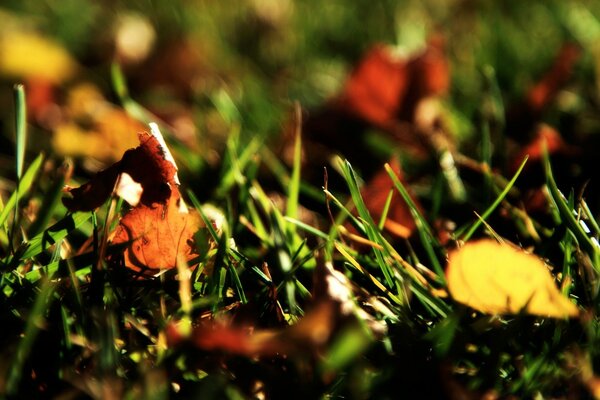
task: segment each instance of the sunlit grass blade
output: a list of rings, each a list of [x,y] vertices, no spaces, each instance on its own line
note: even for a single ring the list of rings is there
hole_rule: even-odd
[[[559,212],[561,219],[567,226],[572,233],[573,233],[579,244],[589,255],[592,259],[593,268],[598,272],[600,272],[600,248],[597,243],[594,243],[584,230],[574,215],[574,210],[569,207],[563,195],[558,188],[553,176],[549,158],[547,152],[544,152],[544,165],[545,169],[547,186],[549,190],[551,197]]]
[[[461,239],[465,242],[469,240],[479,227],[492,213],[504,199],[514,185],[516,181],[523,169],[529,157],[525,157],[520,166],[512,178],[505,187],[492,204],[482,213],[481,217],[476,220],[462,237]]]
[[[28,243],[28,247],[27,248],[21,257],[21,259],[28,259],[36,256],[48,248],[66,237],[71,232],[77,228],[91,217],[91,213],[87,212],[78,212],[76,213],[67,215],[67,216],[31,239]]]
[[[325,233],[314,227],[301,221],[294,218],[288,217],[284,217],[285,221],[291,224],[295,225],[301,229],[313,235],[321,238],[325,240],[329,240],[329,236]]]
[[[17,192],[19,197],[22,197],[28,193],[42,164],[44,157],[41,153],[32,163],[22,177],[18,184],[17,189],[13,193],[0,212],[0,226],[3,226],[11,212],[13,211],[17,204]]]
[[[396,304],[401,305],[405,303],[402,300],[389,291],[378,279],[371,274],[353,257],[350,254],[340,243],[336,242],[335,241],[334,245],[337,250],[348,262],[351,265],[364,275],[368,277],[378,289],[389,296]]]
[[[582,210],[587,218],[591,226],[593,231],[593,234],[597,239],[599,235],[600,237],[600,228],[586,201],[582,200],[580,204]]]
[[[428,256],[430,262],[434,270],[440,279],[445,282],[444,272],[435,250],[442,248],[437,239],[433,234],[429,225],[424,217],[416,206],[411,197],[392,169],[389,164],[385,164],[385,169],[392,180],[395,187],[402,197],[408,206],[414,221],[423,246]]]
[[[191,190],[188,190],[188,195],[194,206],[200,215],[213,240],[216,242],[219,242],[219,236],[214,227],[212,223],[204,211],[202,206],[195,195]]]
[[[222,302],[224,294],[225,282],[227,272],[226,268],[229,238],[226,229],[224,229],[218,239],[217,252],[215,256],[212,273],[207,283],[206,294],[213,296],[216,300],[213,306],[213,312],[216,312]]]
[[[321,361],[321,368],[323,373],[332,373],[340,370],[344,368],[350,363],[366,351],[369,346],[373,343],[374,339],[370,331],[363,325],[349,325],[337,335],[335,340],[331,345]]]
[[[254,203],[254,201],[248,201],[247,208],[255,233],[264,243],[270,243],[271,241],[269,235]],[[252,197],[252,194],[249,195]]]
[[[288,247],[283,224],[283,217],[275,207],[271,208],[270,218],[272,233],[274,241],[274,250],[276,251],[277,261],[278,265],[284,276],[283,282],[286,298],[291,314],[297,314],[298,309],[295,292],[295,287],[293,273],[293,263],[290,255],[290,251]]]
[[[16,167],[17,179],[20,180],[23,170],[25,156],[27,137],[26,120],[27,122],[26,111],[25,92],[23,84],[17,84],[14,88],[15,118],[16,142]]]
[[[362,197],[354,171],[348,161],[344,161],[341,165],[342,170],[356,208],[359,215],[362,220],[365,232],[370,240],[377,243],[381,243],[380,233],[378,228],[371,216]],[[382,250],[376,248],[372,248],[379,266],[385,278],[386,282],[390,288],[395,287],[400,291],[402,290],[393,277],[393,273],[385,260]]]
[[[94,252],[82,254],[68,259],[54,261],[44,266],[31,270],[24,275],[26,279],[33,283],[46,276],[53,278],[57,278],[69,276],[71,274],[70,267],[73,270],[76,277],[81,277],[87,275],[91,269],[89,268],[93,263],[95,259]]]
[[[223,170],[217,192],[217,197],[224,197],[235,183],[243,184],[246,180],[245,170],[252,159],[258,150],[262,145],[262,139],[258,138],[254,138],[240,149],[239,136],[239,127],[234,126],[227,142],[227,156],[223,164]]]
[[[384,228],[387,217],[393,196],[393,190],[390,190],[384,204],[384,208],[383,208],[378,226],[379,230],[383,230]]]
[[[219,88],[221,89],[217,90],[210,95],[210,99],[217,110],[221,116],[228,124],[237,123],[241,122],[241,115],[235,103],[231,97],[224,88]]]
[[[258,267],[255,265],[247,266],[252,263],[248,258],[237,250],[232,248],[231,253],[235,260],[241,263],[247,269],[245,270],[251,271],[256,274],[259,279],[265,284],[270,285],[274,282]]]
[[[302,156],[301,125],[301,112],[299,104],[297,102],[294,107],[295,115],[295,124],[294,155],[292,172],[290,181],[288,187],[287,194],[286,217],[291,218],[297,218],[298,212],[298,205],[300,189],[301,160]],[[295,231],[295,224],[286,224],[286,232],[289,238],[294,237]]]
[[[118,97],[126,111],[134,118],[146,124],[153,122],[157,122],[161,129],[164,130],[164,124],[158,123],[159,118],[147,110],[134,100],[130,96],[125,77],[118,63],[114,62],[111,66],[111,74],[113,87]]]
[[[239,297],[241,302],[245,304],[249,303],[247,298],[237,271],[234,265],[230,263],[228,265],[228,270],[230,274],[232,282]]]

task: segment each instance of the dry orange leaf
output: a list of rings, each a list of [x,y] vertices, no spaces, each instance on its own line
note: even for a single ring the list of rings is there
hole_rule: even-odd
[[[143,133],[139,135],[140,146],[126,151],[121,160],[105,170],[101,171],[89,182],[78,188],[66,188],[73,198],[64,198],[63,202],[71,211],[84,210],[91,210],[98,207],[114,192],[123,198],[134,207],[120,221],[118,226],[111,236],[113,244],[128,244],[122,256],[125,266],[135,271],[146,273],[158,270],[175,268],[179,259],[189,261],[198,254],[194,242],[194,235],[203,224],[196,212],[189,211],[182,198],[178,189],[179,184],[176,165],[157,127],[151,123],[152,134]]]
[[[467,243],[461,248],[450,253],[447,270],[448,289],[455,300],[482,312],[490,314],[511,314],[524,313],[541,316],[559,318],[574,317],[579,314],[578,308],[557,289],[554,279],[543,261],[537,257],[509,244],[500,244],[492,240],[487,239]]]

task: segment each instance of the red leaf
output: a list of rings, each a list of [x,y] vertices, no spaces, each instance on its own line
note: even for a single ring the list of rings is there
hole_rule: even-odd
[[[558,131],[549,125],[543,124],[536,129],[534,136],[529,143],[522,147],[518,153],[513,158],[511,165],[511,171],[516,172],[525,157],[529,156],[528,165],[527,163],[525,169],[532,168],[529,166],[542,162],[542,157],[545,145],[548,155],[553,155],[560,154],[566,156],[574,155],[578,153],[578,149],[566,143],[563,139]]]
[[[562,46],[555,59],[553,64],[545,74],[528,92],[525,98],[520,102],[512,106],[507,113],[507,120],[506,133],[518,141],[523,142],[528,141],[533,133],[535,126],[539,121],[544,110],[556,97],[560,90],[566,85],[570,78],[576,62],[579,58],[581,53],[579,47],[571,43],[567,43]]]
[[[527,96],[527,101],[531,108],[538,111],[545,107],[549,102],[553,100],[559,91],[568,81],[577,60],[579,59],[581,52],[579,47],[572,43],[565,43],[562,47],[556,57],[552,66],[539,82],[531,88]]]
[[[393,195],[386,219],[385,228],[394,235],[404,238],[408,238],[412,233],[416,226],[410,211],[406,203],[397,191],[387,172],[383,169],[377,173],[361,191],[366,206],[377,223],[381,217],[390,191],[392,191]],[[396,159],[392,159],[389,164],[392,169],[399,179],[404,182],[403,172],[399,163]]]
[[[367,53],[357,66],[348,79],[343,92],[338,100],[345,110],[375,125],[384,125],[395,119],[409,84],[409,66],[404,62],[398,61],[393,58],[389,49],[381,45],[375,47]]]
[[[447,61],[443,51],[444,43],[442,37],[435,37],[430,40],[425,51],[408,60],[395,58],[390,49],[380,45],[375,47],[367,53],[347,80],[344,90],[338,101],[346,111],[377,127],[387,127],[397,119],[409,121],[413,118],[413,112],[418,102],[423,98],[444,94],[449,88],[449,70]]]

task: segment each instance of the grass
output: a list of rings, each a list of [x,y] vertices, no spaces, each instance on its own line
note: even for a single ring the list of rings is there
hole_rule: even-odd
[[[10,2],[0,10],[14,21],[35,14],[44,36],[61,42],[78,60],[81,76],[50,88],[59,116],[87,129],[92,120],[65,105],[78,78],[92,83],[110,106],[144,125],[156,121],[177,159],[184,198],[205,223],[195,236],[198,253],[193,270],[184,262],[152,279],[134,279],[106,256],[123,251],[109,242],[110,233],[130,207],[113,197],[95,211],[69,213],[60,201],[64,185],[84,183],[98,166],[85,156],[57,154],[48,125],[56,108],[36,109],[37,85],[29,76],[23,86],[0,67],[0,97],[2,124],[0,128],[0,324],[0,393],[10,398],[337,398],[549,398],[597,398],[600,331],[598,311],[600,265],[597,182],[580,189],[592,166],[595,138],[600,127],[595,88],[600,8],[583,2],[482,4],[469,6],[356,1],[351,4],[336,0],[324,6],[313,2],[241,2],[235,7],[223,4],[165,5],[136,2],[108,11],[84,2],[59,9],[48,2]],[[399,55],[421,46],[435,25],[446,38],[453,70],[450,93],[439,101],[452,138],[423,160],[386,142],[375,129],[366,132],[364,158],[400,158],[406,177],[399,176],[383,161],[378,171],[388,175],[393,187],[383,192],[383,210],[375,217],[367,204],[373,193],[363,190],[371,175],[361,159],[342,159],[332,150],[331,162],[311,167],[311,137],[302,130],[303,113],[314,114],[339,90],[349,69],[374,42],[393,43]],[[559,289],[583,310],[579,318],[561,320],[527,315],[487,315],[456,302],[449,293],[445,272],[449,251],[485,236],[517,243],[548,262]],[[554,125],[579,153],[566,161],[545,149],[541,158],[530,156],[511,169],[507,161],[527,140],[507,131],[506,117],[538,76],[543,75],[562,41],[576,41],[584,53],[571,79],[536,121]],[[184,84],[158,67],[158,59],[144,66],[161,72],[147,73],[126,61],[102,60],[101,23],[115,27],[124,15],[139,17],[153,24],[162,56],[189,40],[204,57],[192,65],[197,69]],[[402,198],[416,228],[409,238],[396,237],[385,229],[397,198]],[[174,74],[187,79],[186,62],[197,55],[193,51],[180,60]],[[547,206],[533,210],[528,196],[536,188]],[[287,160],[280,148],[283,135],[289,138]]]

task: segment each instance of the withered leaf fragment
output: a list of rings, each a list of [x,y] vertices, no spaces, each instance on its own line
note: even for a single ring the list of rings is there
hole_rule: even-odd
[[[121,160],[99,173],[89,182],[78,188],[66,188],[72,197],[63,199],[63,203],[71,211],[88,211],[99,207],[114,191],[129,202],[134,207],[121,220],[111,236],[113,244],[128,244],[123,255],[125,266],[136,271],[147,272],[153,270],[174,268],[179,259],[189,261],[197,255],[193,237],[202,224],[198,215],[194,212],[190,212],[181,197],[178,187],[177,167],[156,126],[151,124],[153,134],[143,133],[139,134],[140,146],[126,151]]]
[[[293,325],[278,329],[259,329],[255,327],[234,325],[226,319],[201,321],[188,336],[182,334],[176,321],[166,327],[167,340],[170,346],[175,346],[186,340],[195,347],[201,350],[211,352],[215,351],[233,355],[249,357],[264,357],[287,356],[302,357],[323,352],[329,343],[348,327],[355,327],[365,332],[365,342],[385,335],[386,325],[375,319],[356,303],[352,285],[344,274],[335,270],[330,263],[319,264],[315,278],[315,286],[313,292],[313,303],[309,310]]]

